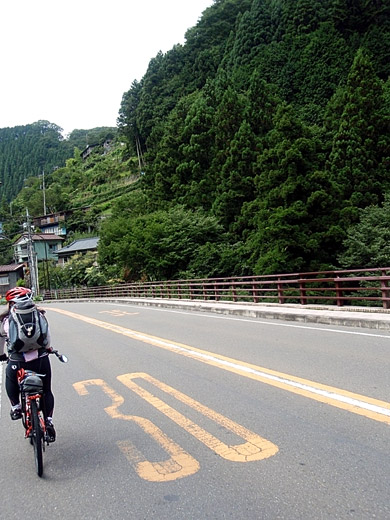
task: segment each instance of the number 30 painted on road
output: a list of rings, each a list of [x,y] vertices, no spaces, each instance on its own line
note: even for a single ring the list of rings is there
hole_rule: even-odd
[[[116,377],[119,381],[209,448],[222,458],[235,462],[245,462],[258,461],[275,455],[279,450],[276,445],[173,388],[145,373],[130,373]],[[200,467],[198,461],[189,454],[165,434],[148,419],[132,415],[124,415],[118,409],[124,402],[124,398],[118,394],[102,379],[93,379],[79,382],[73,385],[79,395],[88,395],[87,387],[93,385],[99,386],[112,400],[112,404],[104,409],[111,418],[135,422],[139,426],[165,450],[170,456],[169,460],[158,462],[149,462],[144,456],[129,440],[117,442],[118,446],[132,465],[139,476],[147,481],[162,482],[174,480],[188,476],[197,472]],[[160,399],[134,382],[135,378],[143,380],[188,406],[231,432],[244,439],[244,443],[236,445],[227,445]]]

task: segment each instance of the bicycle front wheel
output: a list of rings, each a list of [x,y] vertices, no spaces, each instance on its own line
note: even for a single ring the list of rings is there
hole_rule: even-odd
[[[31,404],[31,409],[32,431],[32,438],[34,450],[35,465],[38,476],[42,477],[43,471],[43,443],[44,441],[43,436],[43,432],[41,427],[39,414],[36,401],[32,399]]]

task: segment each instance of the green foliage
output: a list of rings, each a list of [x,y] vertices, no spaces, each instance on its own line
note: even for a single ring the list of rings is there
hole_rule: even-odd
[[[61,267],[56,266],[51,263],[46,263],[41,262],[39,266],[39,271],[40,284],[42,288],[53,289],[63,287],[97,286],[105,284],[106,280],[99,267],[96,261],[96,252],[89,251],[85,254],[77,254],[73,256],[66,262],[65,266]]]
[[[252,201],[254,197],[254,166],[256,159],[256,139],[248,123],[243,121],[233,138],[230,145],[228,155],[225,159],[221,169],[220,181],[217,187],[215,199],[213,205],[213,211],[220,219],[226,230],[234,231],[234,225],[241,212],[242,205],[246,202]]]
[[[223,58],[227,39],[235,27],[236,19],[239,13],[244,11],[250,7],[251,0],[225,0],[221,2],[216,2],[205,11],[195,27],[189,29],[186,33],[186,42],[184,46],[177,45],[165,54],[160,52],[150,60],[147,71],[140,83],[133,82],[130,91],[123,95],[119,118],[120,129],[133,149],[135,145],[134,141],[138,138],[142,152],[150,151],[151,139],[154,130],[164,123],[172,110],[181,98],[203,87],[207,81],[214,77]]]
[[[291,107],[281,105],[275,117],[274,128],[268,135],[266,148],[263,153],[258,155],[256,168],[258,172],[255,181],[258,197],[245,208],[245,214],[251,214],[251,223],[254,229],[249,232],[247,246],[251,250],[250,262],[255,273],[269,273],[315,269],[325,262],[332,262],[339,240],[337,222],[338,193],[337,188],[328,177],[319,171],[321,164],[321,144],[313,131],[301,123]]]
[[[343,244],[344,250],[339,256],[340,265],[347,269],[383,266],[390,266],[390,194],[387,194],[383,205],[377,205],[369,206],[359,211],[359,221],[347,230],[347,236]]]
[[[178,206],[166,212],[162,210],[141,216],[112,218],[103,223],[99,245],[99,264],[104,265],[115,265],[122,269],[122,275],[125,280],[137,280],[141,279],[160,280],[175,278],[181,272],[187,269],[188,265],[199,256],[201,249],[205,244],[222,242],[223,238],[222,229],[215,218],[208,216],[201,211],[187,211],[182,207]]]
[[[71,232],[77,230],[84,232],[98,229],[99,217],[102,211],[98,206],[105,202],[114,200],[133,188],[132,184],[137,178],[138,174],[136,165],[132,161],[126,160],[122,157],[122,145],[114,141],[109,151],[104,153],[103,147],[97,147],[93,149],[93,153],[83,161],[80,150],[76,147],[74,151],[74,156],[66,160],[66,164],[45,176],[45,194],[47,214],[67,210],[74,213],[70,219],[68,227]],[[40,216],[44,214],[42,177],[30,177],[13,202],[14,214],[25,213],[25,207],[29,210],[30,216]],[[107,135],[105,131],[102,135]],[[88,206],[93,206],[89,210]]]
[[[134,155],[137,151],[137,141],[139,138],[139,131],[136,118],[136,110],[139,103],[139,96],[142,86],[143,85],[135,80],[132,84],[130,90],[124,93],[123,95],[118,118],[118,126],[122,137],[126,139],[129,153]],[[141,148],[144,148],[144,144]]]
[[[98,127],[91,129],[87,130],[83,130],[75,129],[68,135],[66,139],[67,143],[71,150],[75,148],[83,149],[90,145],[96,145],[94,144],[102,145],[105,141],[114,139],[117,134],[117,129],[113,127]]]
[[[390,148],[389,123],[389,107],[384,110],[385,104],[383,83],[376,75],[369,57],[363,50],[359,49],[347,79],[347,83],[340,95],[341,109],[334,125],[338,127],[333,135],[332,149],[329,158],[328,168],[336,181],[342,188],[345,208],[343,214],[346,221],[353,222],[356,218],[356,208],[362,208],[382,201],[384,192],[390,189],[390,185],[387,172]]]
[[[13,254],[13,249],[11,246],[11,241],[3,235],[3,237],[0,237],[0,265],[7,265],[13,263],[14,263]]]
[[[62,135],[62,129],[47,121],[39,121],[29,125],[0,129],[0,180],[2,184],[2,191],[7,200],[11,200],[23,186],[24,180],[32,176],[40,176],[44,170],[47,174],[55,168],[63,165],[66,159],[72,155],[72,151],[67,144]]]

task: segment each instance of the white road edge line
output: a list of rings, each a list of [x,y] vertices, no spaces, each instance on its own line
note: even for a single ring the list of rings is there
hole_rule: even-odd
[[[349,331],[320,327],[315,327],[308,325],[299,325],[293,324],[262,321],[255,318],[251,319],[245,318],[241,318],[230,316],[223,316],[210,314],[203,312],[180,311],[169,309],[165,309],[148,307],[133,305],[129,305],[118,303],[104,302],[105,305],[109,304],[114,306],[139,308],[162,312],[169,312],[179,314],[190,315],[200,317],[206,317],[216,319],[230,320],[270,326],[295,328],[328,332],[364,336],[375,337],[379,338],[390,339],[390,335],[360,332],[358,331]],[[103,304],[103,302],[95,302],[99,304]]]

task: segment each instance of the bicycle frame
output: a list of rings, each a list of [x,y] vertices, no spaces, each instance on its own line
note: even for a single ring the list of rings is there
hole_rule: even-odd
[[[38,392],[32,393],[23,389],[23,384],[28,376],[37,376],[41,379],[42,375],[22,368],[18,370],[17,375],[18,383],[20,388],[21,396],[21,401],[23,417],[22,418],[23,425],[26,431],[25,436],[26,438],[30,437],[31,432],[32,428],[31,413],[31,405],[32,401],[35,401],[37,405],[37,410],[41,411],[42,406],[43,402],[43,392]],[[45,429],[44,420],[43,422],[43,426]]]

